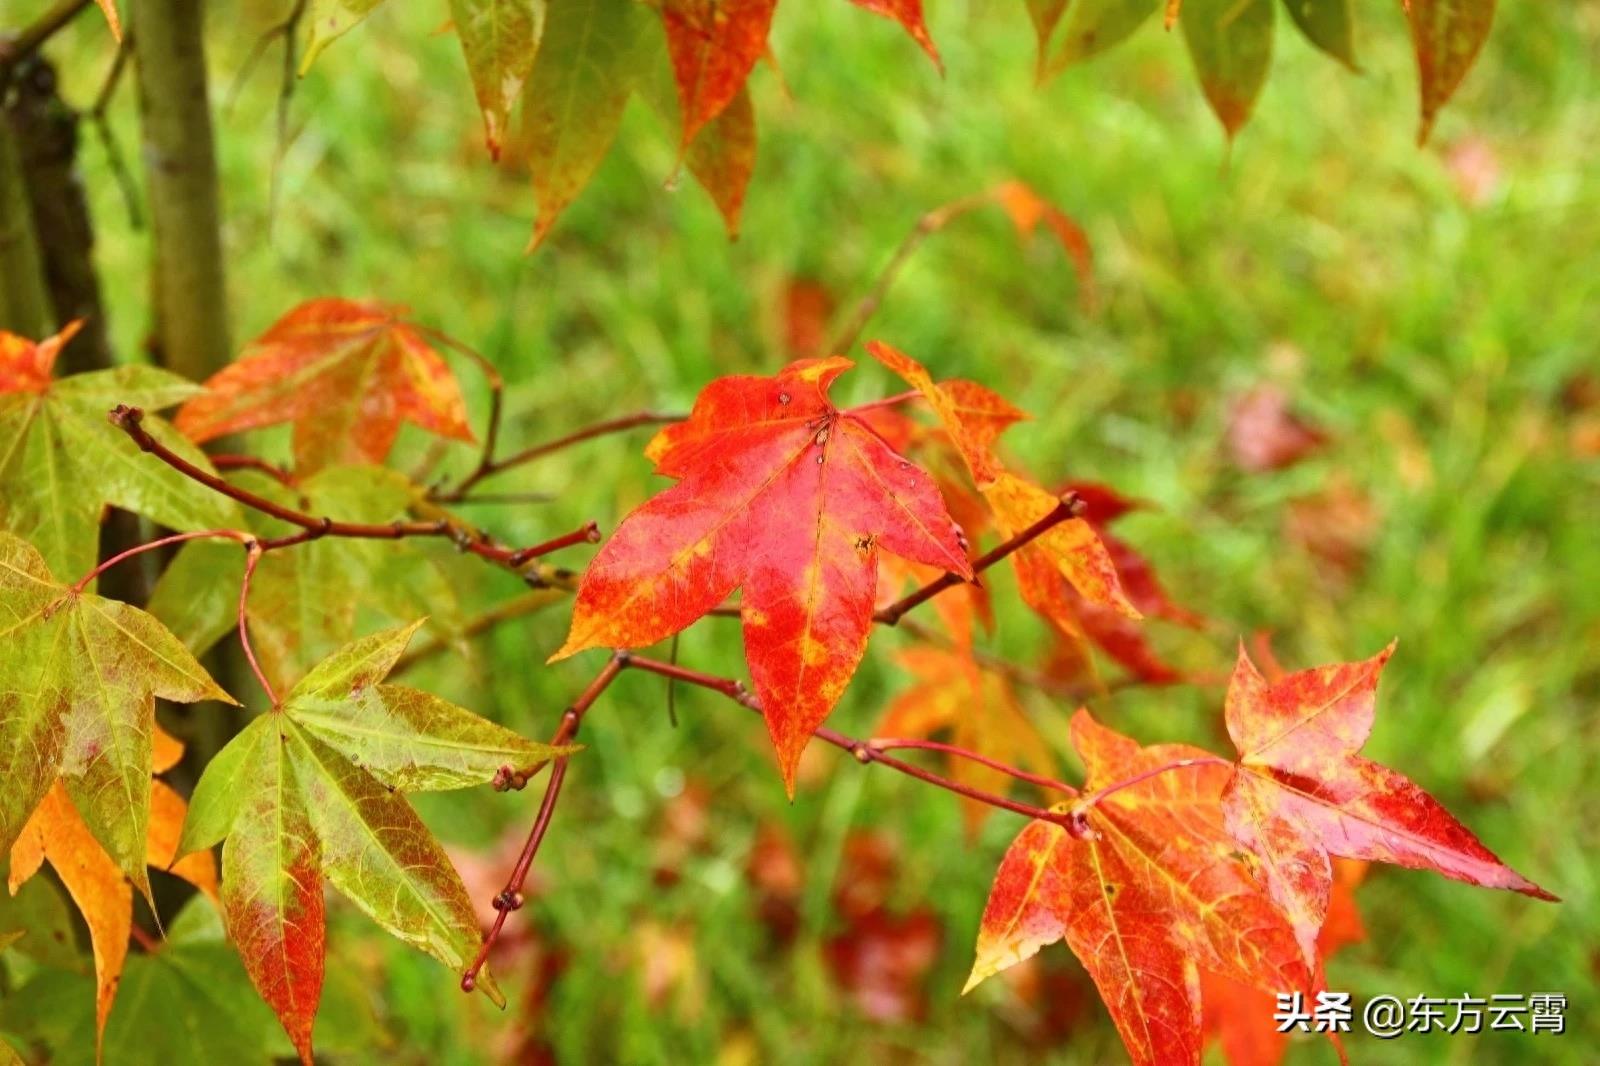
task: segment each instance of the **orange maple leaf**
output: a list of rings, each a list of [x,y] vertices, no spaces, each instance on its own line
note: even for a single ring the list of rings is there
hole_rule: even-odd
[[[706,386],[687,421],[662,431],[646,449],[659,472],[680,481],[629,514],[588,567],[578,591],[569,638],[552,660],[592,647],[637,647],[652,644],[690,625],[741,586],[745,654],[788,789],[793,790],[795,768],[812,732],[826,719],[862,658],[872,621],[879,549],[971,578],[964,540],[929,475],[891,450],[859,416],[835,408],[826,394],[833,380],[853,363],[841,357],[794,362],[775,377],[727,376]]]
[[[988,388],[968,381],[936,383],[922,364],[887,344],[873,340],[865,346],[871,355],[914,387],[930,405],[966,463],[976,485],[986,499],[1003,534],[1014,537],[1046,516],[1058,505],[1058,497],[1006,469],[993,450],[999,434],[1026,416]],[[1020,576],[1029,559],[1046,558],[1087,601],[1104,605],[1136,620],[1141,614],[1123,591],[1114,563],[1094,529],[1080,517],[1058,523],[1012,556]]]
[[[132,930],[133,885],[88,829],[60,781],[55,783],[31,816],[11,850],[8,886],[12,895],[48,861],[60,877],[89,928],[97,982],[96,1005],[97,1040],[102,1036],[119,985]],[[172,861],[187,809],[184,799],[163,782],[153,779],[146,864],[184,878],[217,903],[218,887],[215,857],[208,851],[189,855],[175,865]],[[175,765],[183,750],[181,743],[157,727],[154,734],[155,772],[161,773]]]
[[[206,393],[185,403],[174,420],[178,429],[197,443],[235,432],[286,422],[294,424],[293,450],[297,467],[302,474],[341,462],[380,462],[387,456],[403,420],[455,440],[473,440],[459,388],[447,364],[416,327],[404,321],[405,308],[374,302],[321,297],[293,308],[248,347],[240,358],[206,381]]]

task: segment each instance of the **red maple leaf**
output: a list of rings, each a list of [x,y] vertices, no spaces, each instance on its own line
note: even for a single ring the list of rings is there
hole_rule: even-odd
[[[1393,645],[1364,662],[1324,665],[1267,682],[1242,648],[1226,698],[1226,726],[1241,757],[1222,800],[1230,832],[1260,857],[1268,890],[1293,925],[1307,961],[1315,959],[1317,935],[1327,913],[1331,888],[1330,855],[1430,869],[1471,884],[1509,889],[1548,901],[1556,898],[1507,866],[1430,795],[1400,773],[1357,755],[1373,727],[1379,673],[1393,652]]]
[[[646,449],[660,473],[680,480],[629,515],[591,563],[580,584],[569,638],[553,660],[593,647],[638,647],[654,643],[690,625],[740,587],[746,658],[777,752],[786,787],[792,792],[797,762],[812,732],[826,719],[862,658],[873,616],[879,549],[971,578],[964,540],[929,474],[892,451],[860,416],[833,407],[826,391],[852,361],[836,357],[795,362],[774,377],[734,376],[715,380],[701,393],[688,420],[663,431]]]
[[[174,423],[195,442],[283,422],[294,423],[293,450],[297,466],[303,473],[340,462],[380,462],[387,456],[403,420],[452,439],[472,441],[462,397],[448,365],[417,328],[404,321],[404,308],[373,302],[323,298],[306,301],[286,314],[248,347],[242,357],[206,381],[207,393],[184,404]]]
[[[717,117],[738,95],[754,66],[767,50],[767,36],[777,0],[662,0],[661,11],[682,114],[682,146],[686,148],[705,125]]]

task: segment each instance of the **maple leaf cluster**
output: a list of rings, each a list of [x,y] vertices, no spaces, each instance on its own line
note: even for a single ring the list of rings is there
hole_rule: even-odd
[[[674,129],[680,166],[685,166],[712,198],[734,236],[756,160],[757,128],[747,82],[760,62],[778,66],[769,38],[778,3],[770,0],[450,0],[449,9],[483,118],[488,149],[496,159],[507,144],[527,162],[539,208],[530,247],[543,243],[560,214],[583,190],[611,148],[630,98],[638,93]],[[1164,9],[1167,29],[1178,26],[1206,100],[1231,139],[1250,117],[1272,64],[1276,0],[1027,0],[1023,4],[1037,36],[1036,74],[1041,82],[1119,45]],[[1474,62],[1491,28],[1495,0],[1413,0],[1405,5],[1417,65],[1423,140]],[[1356,19],[1349,0],[1284,0],[1292,24],[1314,47],[1356,71]],[[380,7],[381,0],[311,0],[303,73],[328,45]],[[922,0],[850,0],[855,6],[899,24],[942,76],[943,61],[926,23]],[[511,117],[520,102],[521,130],[512,133]]]
[[[613,655],[541,745],[430,694],[388,682],[430,609],[451,602],[451,578],[416,542],[431,538],[517,572],[543,550],[592,540],[593,527],[517,552],[460,523],[428,492],[383,465],[405,421],[447,440],[472,441],[458,385],[427,331],[388,306],[327,298],[292,310],[203,387],[142,367],[53,379],[53,361],[73,329],[37,344],[0,332],[0,424],[12,437],[0,475],[0,848],[14,894],[48,861],[88,921],[95,963],[97,1031],[103,1035],[128,953],[134,890],[154,907],[149,867],[180,875],[216,902],[246,974],[307,1063],[324,979],[328,886],[383,928],[501,1000],[485,962],[549,824],[581,717],[622,670],[636,669],[711,689],[762,714],[790,796],[811,738],[963,796],[969,828],[995,808],[1030,818],[1001,861],[982,920],[968,989],[1061,939],[1083,961],[1135,1063],[1198,1062],[1203,1042],[1276,1047],[1241,1020],[1266,994],[1323,989],[1326,955],[1357,935],[1344,860],[1428,868],[1468,883],[1555,898],[1507,866],[1415,782],[1358,754],[1374,725],[1379,674],[1390,655],[1268,677],[1241,650],[1223,709],[1235,759],[1174,743],[1144,746],[1077,710],[1070,739],[1087,772],[1081,790],[1058,780],[1052,748],[1016,692],[1024,684],[1071,697],[1101,691],[1097,654],[1121,665],[1135,683],[1168,684],[1188,676],[1157,653],[1143,622],[1200,623],[1168,597],[1149,562],[1107,527],[1138,504],[1092,482],[1047,491],[1001,454],[1000,437],[1028,416],[978,382],[937,379],[911,356],[875,340],[866,351],[912,387],[900,397],[841,409],[829,393],[853,362],[838,355],[798,359],[774,375],[717,378],[644,449],[670,485],[626,516],[578,580],[568,636],[552,660],[603,647]],[[405,795],[483,785],[516,790],[548,766],[545,797],[486,939],[457,870]],[[829,967],[869,1013],[912,1017],[942,929],[924,912],[897,917],[875,905],[852,912],[858,930],[828,947]],[[233,628],[270,704],[207,763],[188,802],[161,779],[184,750],[156,724],[155,700],[235,702],[195,659]],[[884,712],[878,740],[858,741],[826,727],[878,626],[905,626],[919,642],[898,654],[913,682]],[[993,615],[984,573],[1009,558],[1021,597],[1059,639],[1050,669],[1038,676],[984,650],[979,634]],[[633,654],[717,614],[738,615],[752,685]],[[143,611],[93,592],[96,576],[125,557],[183,542]],[[93,565],[106,506],[125,506],[180,531]],[[198,442],[289,422],[294,468],[199,451]],[[688,962],[680,939],[659,929],[658,987],[681,986]],[[920,768],[889,753],[917,747],[949,756],[948,776]],[[1054,793],[1048,809],[1007,798],[1013,780]],[[1020,186],[984,194],[1037,223]],[[497,471],[495,413],[475,475]],[[155,409],[182,404],[173,425],[125,406],[129,398]],[[794,877],[762,876],[779,911]],[[937,630],[904,617],[931,599]],[[663,843],[661,876],[675,876],[676,854]],[[466,631],[447,609],[442,641]]]

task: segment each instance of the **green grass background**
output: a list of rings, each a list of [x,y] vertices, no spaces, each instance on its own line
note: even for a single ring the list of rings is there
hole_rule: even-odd
[[[1035,416],[1007,438],[1041,479],[1101,479],[1157,504],[1122,530],[1155,561],[1177,599],[1219,621],[1213,632],[1172,644],[1192,666],[1226,669],[1236,635],[1269,628],[1288,667],[1367,656],[1398,636],[1368,754],[1413,776],[1516,867],[1565,898],[1557,907],[1398,869],[1375,870],[1358,895],[1371,935],[1331,964],[1330,984],[1366,996],[1564,992],[1570,999],[1567,1036],[1351,1040],[1363,1062],[1592,1062],[1600,1051],[1595,703],[1600,694],[1600,462],[1575,452],[1562,388],[1580,372],[1600,373],[1599,3],[1505,5],[1484,57],[1425,149],[1415,146],[1415,74],[1397,4],[1360,2],[1359,76],[1312,52],[1280,14],[1273,78],[1231,153],[1199,95],[1179,39],[1149,24],[1126,46],[1039,89],[1023,5],[999,0],[932,0],[929,23],[948,66],[943,80],[898,28],[843,2],[787,2],[772,37],[783,75],[754,74],[762,147],[739,241],[729,244],[708,198],[687,179],[668,189],[674,139],[642,101],[632,105],[615,151],[540,253],[522,256],[535,206],[523,175],[488,163],[457,42],[437,29],[445,4],[391,4],[328,51],[297,88],[270,231],[275,51],[218,118],[235,334],[248,339],[301,299],[324,294],[383,297],[490,354],[508,378],[507,441],[532,442],[638,407],[683,408],[711,376],[780,366],[780,292],[790,277],[814,278],[849,303],[924,210],[1011,177],[1024,179],[1082,222],[1095,246],[1101,310],[1083,315],[1066,261],[1044,241],[1020,247],[1000,213],[969,216],[927,242],[868,330],[950,376],[987,381]],[[680,692],[674,731],[659,683],[630,675],[592,713],[523,921],[569,956],[537,1020],[456,994],[452,975],[341,911],[330,965],[372,1019],[332,1061],[490,1062],[511,1026],[537,1028],[565,1062],[1118,1061],[1122,1054],[1098,1004],[1048,1050],[1022,1041],[1019,1005],[1000,981],[958,998],[990,877],[1017,822],[999,814],[969,840],[951,797],[841,759],[788,805],[756,722],[711,697]],[[872,826],[900,840],[895,906],[932,905],[945,930],[922,1024],[875,1025],[854,1012],[819,960],[846,835]],[[537,665],[565,633],[562,610],[496,632],[483,658],[417,675],[475,709],[542,737],[599,662],[591,655],[547,669]],[[636,437],[574,449],[496,484],[554,494],[552,502],[476,514],[509,541],[534,541],[594,517],[606,529],[655,488]],[[1280,382],[1334,439],[1327,451],[1281,474],[1240,475],[1222,446],[1230,401],[1259,381]],[[131,228],[97,145],[82,152],[99,234],[99,263],[120,351],[136,353],[146,326],[146,234]],[[758,825],[783,823],[806,856],[802,935],[789,953],[767,947],[742,869]],[[1146,742],[1184,738],[1224,751],[1218,688],[1127,691],[1090,701],[1097,716]],[[1287,504],[1336,485],[1368,496],[1375,518],[1365,562],[1344,578],[1284,534]],[[532,817],[532,794],[429,797],[426,816],[463,851],[485,848]],[[686,778],[711,789],[710,838],[670,888],[654,883],[652,835]],[[650,922],[688,933],[694,948],[694,990],[652,1010],[641,993],[637,936]],[[275,5],[212,6],[213,94],[220,104]],[[900,636],[880,633],[835,722],[863,734],[902,685],[887,654]],[[71,99],[89,100],[110,55],[103,27],[84,19],[59,48]],[[1449,147],[1471,136],[1487,143],[1502,172],[1486,203],[1467,203],[1445,165]],[[735,628],[709,621],[683,639],[683,662],[722,673],[741,669]],[[1043,634],[999,578],[997,650],[1026,658]],[[900,387],[870,363],[840,382],[839,398],[858,402]],[[1064,707],[1029,693],[1028,705],[1069,765]],[[131,92],[113,111],[125,147],[138,151]],[[1327,1048],[1306,1044],[1293,1061],[1329,1061]]]

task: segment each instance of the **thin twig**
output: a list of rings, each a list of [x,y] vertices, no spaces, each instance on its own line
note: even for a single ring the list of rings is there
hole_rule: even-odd
[[[1082,510],[1081,501],[1075,492],[1067,491],[1052,510],[1024,530],[973,561],[972,568],[974,577],[1006,558],[1061,523],[1080,514]],[[904,614],[949,588],[964,583],[966,579],[953,572],[947,572],[927,584],[874,614],[873,620],[879,624],[894,627]]]
[[[59,0],[35,21],[13,36],[0,39],[0,88],[6,84],[13,69],[69,23],[90,5],[88,0]]]
[[[496,917],[475,958],[462,975],[460,984],[463,991],[472,991],[489,954],[498,938],[508,915],[524,906],[523,888],[529,871],[548,829],[566,772],[568,756],[559,756],[554,761],[543,799],[528,838],[504,887],[493,901]],[[564,747],[575,738],[585,713],[621,672],[630,657],[626,652],[617,652],[575,702],[564,711],[560,724],[549,742],[552,747]],[[508,766],[496,781],[498,788],[520,788],[525,786],[527,774],[513,773]],[[528,774],[538,771],[536,766]]]
[[[820,727],[811,734],[816,738],[847,752],[861,764],[877,764],[943,789],[1000,809],[1071,828],[1070,814],[1011,800],[1006,797],[967,785],[874,749],[870,744],[826,727]],[[681,681],[717,692],[757,714],[763,713],[758,701],[740,681],[708,674],[657,660],[629,655],[625,661],[625,666]]]
[[[947,743],[917,738],[871,738],[866,743],[876,751],[907,750],[923,750],[941,753],[973,762],[1038,787],[1074,796],[1080,794],[1078,789],[1049,777],[1033,773],[990,758],[970,749]]]
[[[646,425],[660,425],[684,421],[686,416],[645,410],[599,422],[552,441],[529,447],[504,458],[495,459],[486,448],[479,465],[452,489],[432,495],[434,500],[442,503],[457,502],[466,499],[470,489],[486,478],[557,452],[576,444],[602,436]]]
[[[1152,778],[1172,771],[1199,766],[1216,765],[1228,767],[1233,765],[1230,761],[1216,756],[1203,756],[1178,760],[1171,763],[1144,771],[1129,778],[1115,782],[1082,797],[1073,807],[1074,815],[1081,818],[1106,798],[1121,790],[1140,784]]]
[[[98,137],[115,181],[121,193],[131,226],[135,231],[144,228],[136,185],[109,122],[108,109],[121,80],[131,53],[133,32],[131,28],[124,33],[106,77],[88,114],[88,118]]]
[[[592,522],[572,534],[526,549],[513,549],[447,516],[428,521],[395,522],[378,524],[337,521],[324,516],[316,516],[279,504],[234,485],[184,459],[150,435],[142,426],[143,411],[120,404],[109,413],[110,422],[128,434],[142,451],[148,452],[186,476],[246,506],[320,536],[372,539],[400,539],[408,537],[436,537],[449,539],[459,550],[478,556],[518,573],[531,584],[543,581],[538,575],[525,572],[524,568],[535,556],[591,538]]]
[[[927,212],[916,223],[895,251],[872,285],[834,339],[824,351],[836,354],[845,354],[855,345],[868,323],[876,312],[901,271],[914,253],[929,237],[952,220],[993,201],[993,193],[985,192],[964,197]]]
[[[243,469],[254,470],[265,474],[286,487],[293,489],[297,488],[297,481],[292,473],[277,465],[266,460],[254,456],[237,454],[215,454],[208,457],[214,468],[220,471]]]
[[[170,545],[203,538],[227,538],[243,543],[250,540],[250,535],[238,530],[217,529],[175,534],[135,546],[114,555],[97,565],[72,585],[70,590],[75,594],[80,593],[101,574],[123,561],[149,551]]]
[[[249,666],[268,698],[272,707],[276,708],[280,702],[258,661],[249,638],[247,615],[248,599],[251,582],[257,565],[264,552],[261,544],[252,540],[246,546],[246,563],[238,601],[237,628],[240,641]]]

